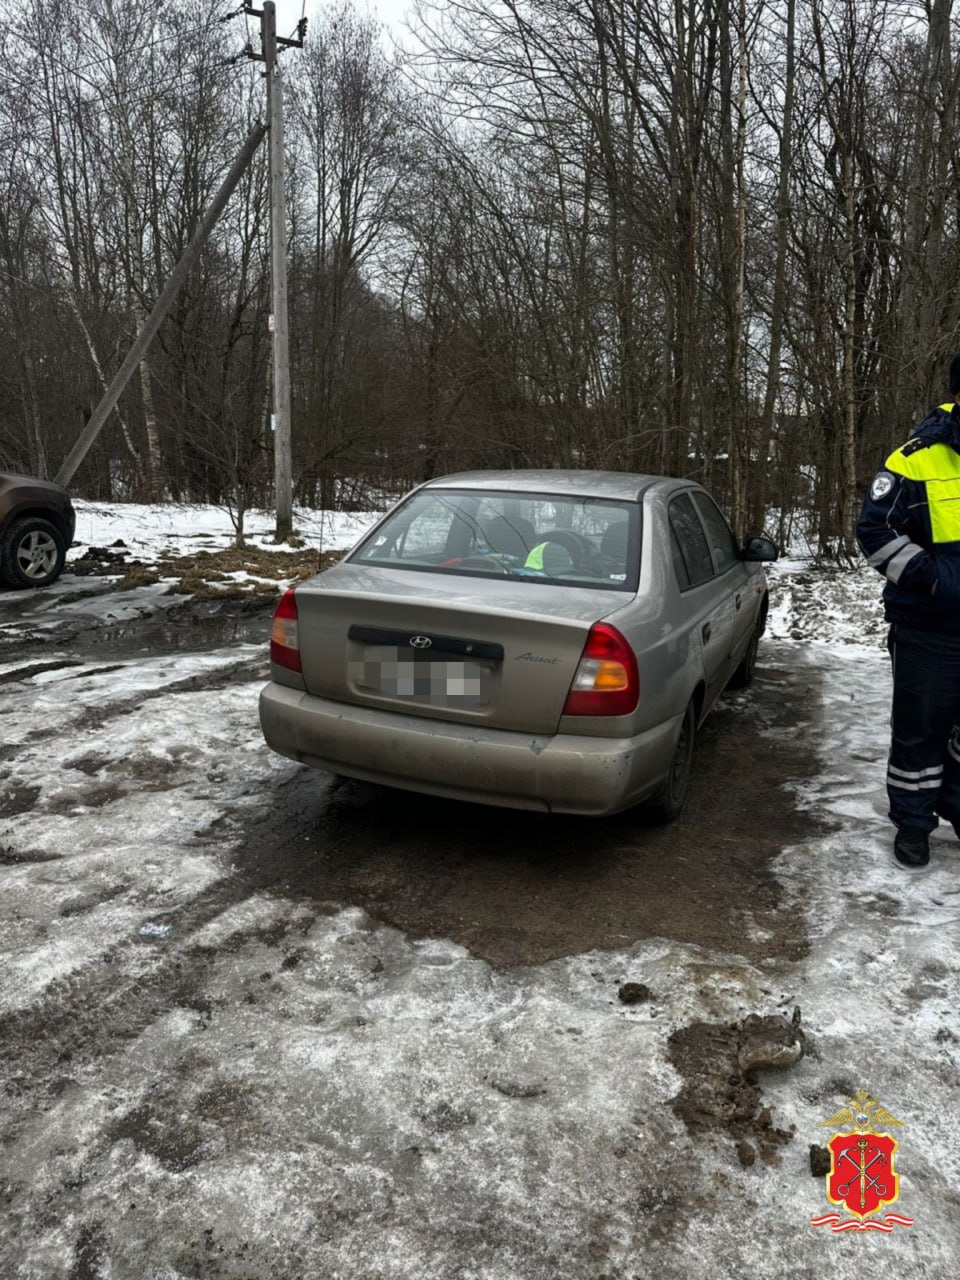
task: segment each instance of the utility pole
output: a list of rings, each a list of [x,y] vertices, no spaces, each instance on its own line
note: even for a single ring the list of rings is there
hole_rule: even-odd
[[[235,161],[210,205],[204,214],[189,244],[171,273],[163,290],[122,363],[81,434],[61,466],[55,478],[55,482],[65,487],[73,477],[116,405],[132,374],[139,364],[200,253],[229,198],[250,161],[266,130],[264,124],[258,123],[252,129]]]
[[[275,468],[276,542],[287,541],[292,533],[292,470],[287,271],[283,121],[283,80],[277,59],[278,47],[302,47],[306,26],[305,18],[298,24],[296,40],[278,37],[276,31],[276,8],[274,0],[266,0],[261,11],[245,3],[244,11],[261,19],[261,54],[248,49],[247,55],[266,64],[268,120],[268,179],[270,210],[271,313],[273,394],[272,418]]]

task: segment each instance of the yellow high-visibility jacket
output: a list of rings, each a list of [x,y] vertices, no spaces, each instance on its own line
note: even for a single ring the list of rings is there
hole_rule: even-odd
[[[911,438],[887,458],[865,498],[856,530],[858,542],[869,564],[887,579],[883,594],[887,620],[924,629],[960,634],[960,405],[940,405],[925,418]]]

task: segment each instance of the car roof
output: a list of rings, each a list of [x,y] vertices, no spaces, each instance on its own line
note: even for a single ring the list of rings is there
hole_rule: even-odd
[[[635,501],[654,484],[677,485],[684,483],[667,477],[623,472],[586,470],[540,469],[515,469],[494,471],[484,470],[465,472],[437,478],[426,483],[425,488],[454,488],[485,489],[507,492],[523,493],[528,492],[575,495]]]

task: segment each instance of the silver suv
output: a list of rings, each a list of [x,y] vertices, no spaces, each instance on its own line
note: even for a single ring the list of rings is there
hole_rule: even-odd
[[[63,570],[67,550],[73,539],[76,517],[69,497],[65,490],[50,482],[7,473],[0,473],[0,583],[7,587],[20,588],[42,587],[54,582]]]

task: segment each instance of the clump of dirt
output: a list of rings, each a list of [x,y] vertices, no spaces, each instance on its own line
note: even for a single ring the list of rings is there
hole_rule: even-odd
[[[86,783],[82,788],[71,788],[54,796],[46,802],[44,808],[47,813],[68,815],[80,809],[91,810],[103,807],[117,800],[126,793],[126,788],[114,782]]]
[[[686,1082],[670,1104],[690,1131],[723,1131],[734,1140],[741,1164],[753,1164],[754,1146],[765,1163],[774,1162],[778,1149],[791,1139],[794,1131],[775,1128],[770,1108],[763,1106],[755,1071],[784,1068],[794,1065],[803,1054],[804,1036],[800,1023],[800,1011],[796,1008],[792,1020],[780,1015],[751,1015],[737,1023],[718,1024],[698,1022],[673,1032],[668,1042],[670,1061]]]
[[[105,1132],[113,1142],[129,1138],[138,1150],[153,1157],[168,1171],[180,1173],[199,1163],[203,1142],[200,1126],[191,1118],[181,1116],[178,1109],[167,1097],[158,1097],[132,1109],[107,1124]]]
[[[618,997],[622,1003],[629,1005],[648,1002],[652,997],[652,993],[649,987],[644,983],[626,982],[618,988]]]
[[[109,575],[119,572],[125,572],[135,566],[139,566],[143,563],[136,559],[130,559],[130,551],[121,541],[110,547],[89,547],[82,556],[70,560],[68,566],[69,572],[80,576]]]
[[[11,817],[27,813],[31,811],[40,795],[41,787],[16,783],[0,792],[0,816]]]

